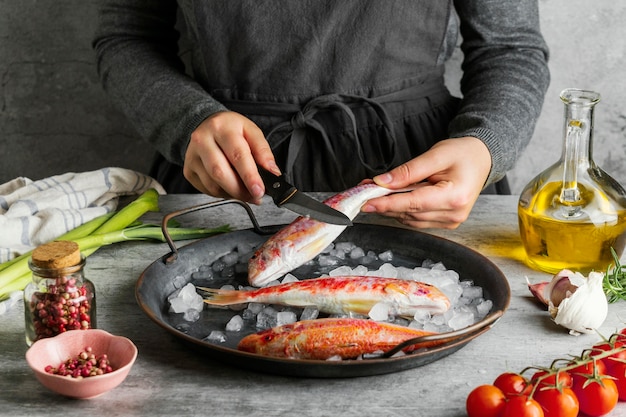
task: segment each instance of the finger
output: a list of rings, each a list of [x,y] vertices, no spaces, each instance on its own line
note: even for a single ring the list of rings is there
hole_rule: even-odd
[[[362,210],[366,212],[375,212],[380,213],[391,212],[404,213],[408,212],[413,213],[448,210],[452,209],[449,203],[450,196],[453,191],[453,186],[452,182],[442,181],[435,184],[422,183],[415,185],[413,190],[409,192],[403,192],[391,194],[369,200],[364,206]]]
[[[253,157],[257,164],[260,165],[271,172],[276,175],[281,175],[281,171],[275,161],[275,158],[270,146],[261,130],[253,122],[248,125],[244,126],[244,136],[248,141],[250,150]]]
[[[431,150],[430,153],[425,153],[402,164],[388,172],[374,177],[373,179],[378,185],[394,189],[406,187],[421,182],[430,177],[434,174],[445,168],[445,166],[440,158],[436,158],[435,152]]]
[[[201,140],[194,143],[192,138],[193,146],[189,145],[184,171],[185,177],[198,189],[210,195],[222,197],[231,197],[246,201],[254,200],[249,192],[246,188],[221,148],[215,140]]]
[[[223,177],[225,182],[222,186],[226,190],[240,188],[242,185],[248,192],[253,200],[260,200],[264,193],[264,185],[259,175],[255,160],[250,149],[248,138],[243,136],[236,135],[227,137],[217,137],[216,141],[227,161],[233,168],[233,176],[227,175]],[[223,168],[223,163],[218,166]],[[237,185],[233,184],[234,179]],[[262,135],[260,131],[258,133]]]

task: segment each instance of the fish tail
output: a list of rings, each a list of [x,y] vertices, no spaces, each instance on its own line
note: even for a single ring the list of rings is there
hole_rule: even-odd
[[[205,303],[212,305],[225,306],[240,304],[247,302],[248,298],[244,291],[222,289],[218,289],[202,287],[197,287],[197,289],[203,297]]]

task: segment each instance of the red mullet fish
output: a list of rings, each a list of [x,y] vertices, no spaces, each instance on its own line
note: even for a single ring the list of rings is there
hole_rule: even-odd
[[[251,290],[228,290],[197,287],[200,291],[206,293],[204,302],[211,305],[224,306],[252,302],[300,307],[315,306],[322,312],[333,314],[345,314],[354,313],[367,315],[376,304],[383,303],[387,306],[391,315],[413,318],[417,311],[427,311],[432,314],[444,313],[450,306],[450,301],[439,289],[432,285],[417,281],[369,276],[333,276],[292,282]]]
[[[254,253],[248,264],[248,280],[251,286],[262,287],[309,261],[319,254],[339,236],[347,226],[337,225],[321,222],[305,216],[301,216],[272,236]],[[373,183],[369,183],[356,186],[333,196],[323,202],[329,206],[343,213],[352,220],[357,216],[363,204],[371,199],[400,191],[381,187]]]
[[[270,357],[298,359],[321,360],[337,357],[344,359],[352,359],[364,354],[389,351],[400,343],[410,339],[435,333],[393,324],[364,319],[336,318],[306,320],[269,329],[244,337],[237,346],[240,351],[248,352]],[[441,341],[432,341],[411,345],[402,351],[409,352],[422,348],[435,346],[445,342]]]

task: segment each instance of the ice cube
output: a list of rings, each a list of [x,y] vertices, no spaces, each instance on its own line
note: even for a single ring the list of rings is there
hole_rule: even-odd
[[[340,260],[338,258],[331,256],[319,256],[318,261],[320,266],[334,266],[338,265]]]
[[[256,327],[260,329],[265,329],[277,326],[277,316],[278,312],[271,307],[266,307],[261,311],[257,315]]]
[[[478,318],[481,319],[485,317],[493,307],[493,303],[492,300],[483,300],[481,303],[476,306],[478,314]]]
[[[234,315],[229,321],[226,325],[225,327],[226,331],[238,332],[242,330],[243,324],[243,318],[239,315]]]
[[[283,283],[298,282],[299,280],[298,278],[293,275],[289,273],[285,275],[281,282]]]
[[[394,256],[393,257],[393,253],[391,250],[387,250],[387,251],[380,253],[378,256],[379,259],[385,262],[389,262],[393,260]]]
[[[174,287],[175,288],[180,289],[178,288],[182,288],[187,284],[187,280],[184,276],[178,275],[173,278],[172,283]]]
[[[468,286],[470,287],[465,287],[463,290],[462,297],[467,298],[471,300],[478,298],[481,298],[483,295],[483,291],[482,287],[476,286]]]
[[[356,259],[363,258],[365,255],[365,253],[363,249],[359,247],[355,247],[350,251],[350,255],[349,255],[351,259]]]
[[[355,244],[352,242],[339,242],[335,244],[335,249],[338,250],[345,252],[343,253],[348,253],[351,251],[355,248]]]
[[[341,276],[352,275],[352,268],[346,265],[344,265],[329,271],[329,276]]]
[[[293,323],[297,321],[297,317],[295,313],[291,311],[282,311],[277,313],[276,318],[276,324],[277,326],[281,326],[287,324]]]
[[[183,313],[188,309],[188,305],[187,304],[183,299],[178,297],[175,297],[170,300],[170,303],[169,312],[174,313]]]
[[[373,320],[378,321],[386,321],[389,319],[390,311],[390,307],[387,303],[379,302],[372,307],[368,313],[369,317]]]
[[[431,314],[426,310],[420,310],[418,309],[414,315],[414,320],[419,323],[423,324],[431,318]]]
[[[226,342],[226,336],[224,332],[214,330],[203,340],[214,343],[222,343]]]
[[[391,278],[395,278],[399,275],[398,274],[397,268],[393,265],[389,263],[384,263],[384,264],[380,266],[377,272],[381,277]]]
[[[454,330],[457,330],[468,326],[474,323],[474,314],[470,311],[464,308],[461,308],[456,312],[452,318],[448,321],[448,325]]]
[[[198,320],[200,317],[200,311],[197,310],[193,308],[190,308],[185,311],[183,315],[183,319],[190,322],[194,322]]]
[[[306,306],[302,311],[300,318],[300,320],[312,320],[316,319],[319,315],[319,311],[317,307],[311,306]]]
[[[353,270],[352,274],[356,276],[367,275],[368,271],[368,269],[366,266],[362,265],[357,265]]]

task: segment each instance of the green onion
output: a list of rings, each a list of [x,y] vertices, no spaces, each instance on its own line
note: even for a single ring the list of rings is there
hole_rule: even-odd
[[[55,239],[56,240],[71,240],[87,236],[95,231],[99,227],[111,218],[115,213],[107,213],[89,221],[76,228],[71,230]],[[15,263],[22,262],[30,257],[33,251],[29,251],[13,259],[0,264],[0,271],[4,270]]]
[[[614,260],[614,266],[609,266],[605,275],[603,283],[604,290],[609,303],[613,303],[622,300],[626,300],[626,265],[620,265],[619,257],[613,248],[610,249]]]
[[[83,256],[87,257],[103,246],[120,242],[136,240],[150,240],[166,242],[160,226],[150,224],[146,225],[137,222],[137,219],[148,211],[158,211],[158,193],[152,189],[147,191],[118,212],[106,214],[86,223],[54,240],[73,240],[78,244]],[[31,279],[31,273],[28,263],[31,255],[31,251],[0,265],[0,300],[6,299],[11,292],[24,289]],[[167,229],[173,241],[201,238],[216,234],[230,231],[228,224],[215,228],[191,228],[173,227]]]

